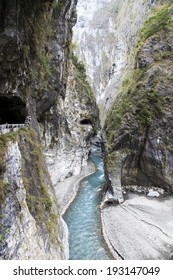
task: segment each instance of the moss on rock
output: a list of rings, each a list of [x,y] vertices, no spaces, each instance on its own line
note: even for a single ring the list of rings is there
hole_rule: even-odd
[[[45,164],[43,153],[43,148],[40,143],[34,130],[27,128],[20,130],[20,141],[19,143],[23,161],[22,168],[22,175],[23,181],[26,191],[26,201],[30,211],[40,227],[47,230],[49,233],[51,241],[59,244],[58,231],[58,213],[55,212],[55,204],[58,209],[56,198],[51,196],[50,189],[53,191],[47,168]]]
[[[120,167],[122,169],[121,180],[126,184],[132,184],[157,185],[166,188],[170,191],[172,182],[171,176],[172,168],[172,149],[169,149],[169,154],[166,147],[170,145],[172,137],[172,123],[170,119],[172,115],[172,91],[173,93],[172,78],[173,73],[172,58],[173,50],[172,46],[173,38],[172,34],[173,26],[173,4],[170,5],[166,4],[158,7],[154,14],[148,19],[139,33],[138,42],[136,49],[132,51],[135,55],[135,63],[133,67],[122,83],[119,93],[113,104],[111,109],[107,117],[104,128],[106,132],[106,155],[108,168],[112,169],[116,162],[116,150],[123,154],[124,150],[128,150]],[[163,156],[158,158],[158,154]],[[162,144],[159,142],[162,138]],[[155,167],[155,166],[157,166],[157,173]]]

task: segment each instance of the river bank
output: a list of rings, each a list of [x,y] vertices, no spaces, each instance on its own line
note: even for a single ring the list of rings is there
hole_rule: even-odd
[[[158,260],[159,259],[173,259],[173,197],[168,196],[160,198],[150,197],[129,192],[126,200],[122,204],[116,205],[111,205],[101,208],[101,223],[103,235],[109,249],[114,258],[117,259],[133,260],[137,259],[141,260],[148,259]],[[63,246],[63,259],[69,259],[69,237],[67,225],[62,217],[69,207],[77,195],[81,182],[87,177],[96,172],[96,165],[91,161],[89,161],[87,166],[84,167],[79,175],[73,176],[58,184],[55,189],[56,194],[60,204],[60,213],[61,215],[60,220],[61,234]]]
[[[88,161],[88,164],[82,168],[80,174],[73,176],[72,176],[68,178],[63,182],[58,183],[55,187],[55,193],[57,197],[58,201],[60,205],[60,221],[61,233],[63,252],[63,259],[69,259],[69,249],[68,232],[68,228],[63,218],[63,216],[66,211],[72,202],[75,198],[77,194],[78,190],[80,186],[80,182],[86,177],[94,173],[96,169],[94,163],[91,162],[93,161]]]
[[[128,199],[124,203],[117,205],[112,205],[102,208],[101,214],[103,233],[106,242],[115,259],[136,260],[134,259],[145,260],[150,259],[154,260],[165,259],[173,259],[173,197],[157,198],[150,197],[133,193],[128,193]]]

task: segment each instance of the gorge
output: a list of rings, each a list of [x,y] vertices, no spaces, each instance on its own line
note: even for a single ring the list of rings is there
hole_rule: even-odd
[[[173,144],[172,140],[173,48],[173,1],[168,0],[9,0],[0,0],[0,259],[69,259],[68,229],[61,216],[69,215],[76,200],[71,204],[76,195],[80,196],[78,190],[81,181],[95,172],[95,168],[92,162],[88,161],[93,145],[97,151],[101,146],[104,164],[105,180],[102,193],[103,197],[97,208],[101,216],[99,227],[110,251],[101,257],[106,259],[109,255],[116,259],[173,259]],[[86,207],[81,207],[83,221],[87,221],[89,204],[94,202],[86,197]],[[75,221],[70,217],[69,235],[72,227],[76,236]],[[98,221],[93,221],[93,226],[97,225]],[[82,193],[83,183],[80,188]]]

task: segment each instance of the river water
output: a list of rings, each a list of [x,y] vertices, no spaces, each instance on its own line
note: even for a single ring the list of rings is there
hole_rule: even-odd
[[[102,187],[105,181],[103,165],[103,161],[101,157],[101,153],[98,151],[93,151],[90,158],[94,163],[96,167],[96,172],[93,174],[85,178],[82,182],[77,196],[63,217],[68,227],[69,231],[69,240],[70,258],[68,259],[75,260],[101,260],[112,259],[108,252],[107,248],[103,239],[101,228],[100,211],[99,207],[101,200],[101,193]]]

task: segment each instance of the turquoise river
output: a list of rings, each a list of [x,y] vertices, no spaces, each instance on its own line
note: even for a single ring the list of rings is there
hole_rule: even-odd
[[[102,260],[111,259],[107,248],[103,239],[101,227],[100,211],[101,193],[103,185],[105,181],[103,165],[103,162],[100,151],[93,151],[90,158],[94,163],[96,167],[96,172],[93,174],[87,177],[81,182],[81,186],[75,199],[65,214],[64,219],[68,227],[69,231],[69,242],[70,258],[68,259],[75,260]]]

